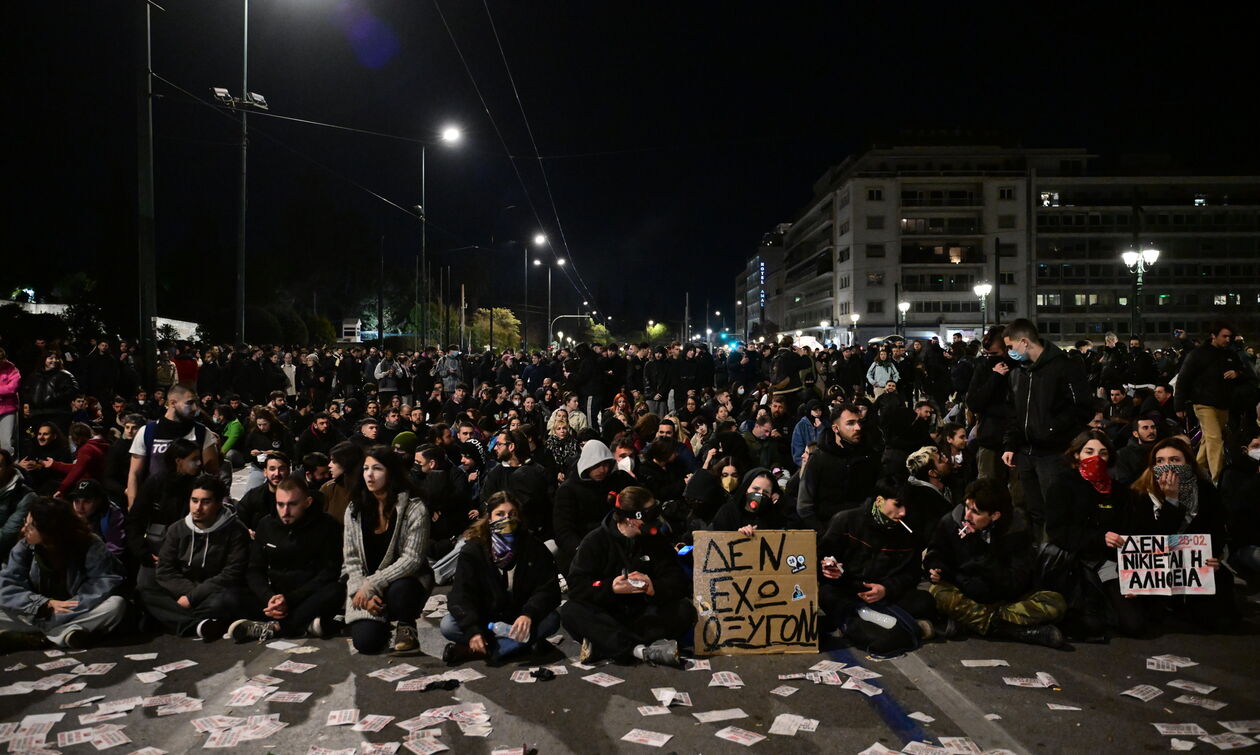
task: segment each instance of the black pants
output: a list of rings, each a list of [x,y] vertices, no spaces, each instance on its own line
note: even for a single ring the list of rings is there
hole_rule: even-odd
[[[859,606],[867,606],[879,612],[884,605],[892,605],[905,611],[916,619],[929,619],[936,615],[935,602],[931,594],[915,588],[891,603],[881,601],[870,605],[853,594],[852,589],[824,583],[819,590],[819,604],[828,617],[839,626],[844,621],[843,630],[845,638],[853,645],[872,653],[886,655],[913,648],[918,637],[917,628],[912,635],[907,627],[900,623],[893,627],[886,629],[874,623],[859,618],[854,615]]]
[[[1233,583],[1229,572],[1221,568],[1216,575],[1216,594],[1199,596],[1145,596],[1125,597],[1121,594],[1118,581],[1111,581],[1105,584],[1117,618],[1117,633],[1132,637],[1150,636],[1160,630],[1165,619],[1174,615],[1180,616],[1210,632],[1227,632],[1237,627],[1240,619],[1233,598]]]
[[[348,625],[354,647],[361,654],[379,654],[386,646],[390,638],[390,621],[414,625],[422,610],[430,591],[416,577],[404,577],[390,583],[384,592],[384,621],[369,619],[355,620]]]
[[[177,602],[179,596],[172,595],[156,583],[139,585],[138,593],[148,613],[171,633],[182,636],[193,632],[200,621],[207,619],[230,621],[252,614],[252,596],[243,588],[232,587],[218,590],[190,608],[185,608]]]
[[[1045,503],[1047,491],[1058,475],[1070,471],[1061,453],[1044,456],[1032,456],[1019,451],[1015,455],[1016,468],[1023,496],[1025,512],[1034,539],[1039,542],[1045,542]]]
[[[649,644],[657,640],[679,638],[694,627],[697,613],[689,600],[680,600],[647,603],[641,610],[611,613],[598,606],[570,599],[560,610],[563,626],[578,641],[585,639],[591,641],[596,659],[627,657],[636,645]]]
[[[288,615],[284,618],[279,620],[281,637],[298,637],[303,636],[314,619],[319,618],[326,625],[344,609],[345,587],[341,581],[333,581],[322,586],[298,604],[290,605]]]

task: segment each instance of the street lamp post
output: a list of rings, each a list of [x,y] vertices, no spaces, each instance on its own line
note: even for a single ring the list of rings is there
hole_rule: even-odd
[[[418,208],[420,216],[422,236],[421,241],[420,269],[425,271],[424,288],[424,306],[421,311],[418,340],[427,340],[428,332],[428,313],[430,297],[427,261],[427,204],[426,195],[427,173],[427,143],[423,143],[421,153],[421,203]],[[448,144],[457,143],[462,137],[462,132],[454,126],[447,126],[442,130],[440,137],[441,141]]]
[[[910,302],[906,301],[899,301],[897,307],[899,313],[897,334],[904,338],[905,332],[905,326],[906,316],[911,306]]]
[[[1139,251],[1131,249],[1121,254],[1122,260],[1131,273],[1135,273],[1135,283],[1134,306],[1132,312],[1131,334],[1142,336],[1142,304],[1144,273],[1155,264],[1160,254],[1158,249],[1149,246]]]
[[[991,284],[987,283],[980,283],[974,286],[973,290],[980,300],[980,308],[982,319],[981,338],[987,331],[987,299],[993,288]]]
[[[861,316],[859,313],[853,313],[849,315],[851,323],[851,333],[850,346],[856,346],[856,328]]]
[[[547,308],[548,336],[547,345],[549,348],[553,340],[551,330],[552,316],[552,265],[547,265],[547,279],[548,283]],[[562,267],[566,264],[566,258],[558,258],[555,264]],[[538,259],[534,259],[534,266],[541,266],[545,263]]]
[[[524,321],[522,337],[523,349],[528,352],[529,299],[528,293],[529,267],[529,251],[528,247],[524,247],[524,302],[523,313]],[[547,239],[546,235],[540,232],[535,234],[533,241],[534,246],[541,247],[547,243]]]
[[[831,321],[823,319],[825,320],[820,321],[819,325],[822,332],[824,346],[826,344],[827,340],[828,331],[831,326]]]

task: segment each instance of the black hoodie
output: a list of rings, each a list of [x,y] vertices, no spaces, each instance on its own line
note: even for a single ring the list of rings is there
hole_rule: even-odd
[[[1013,420],[1007,428],[1004,440],[1005,450],[1023,452],[1037,457],[1064,452],[1074,437],[1085,427],[1094,414],[1093,398],[1083,367],[1052,343],[1046,342],[1040,358],[1030,364],[1011,371],[1009,376],[1014,407]]]
[[[274,594],[283,594],[291,609],[324,586],[339,579],[342,562],[342,526],[313,505],[292,525],[286,525],[272,514],[258,520],[250,550],[247,580],[250,588],[259,601],[266,603]]]
[[[646,533],[632,538],[625,537],[618,529],[614,516],[611,512],[600,526],[586,535],[574,556],[568,579],[570,598],[618,614],[637,613],[650,604],[658,604],[687,598],[690,593],[690,584],[671,545],[671,538]],[[612,591],[612,582],[624,572],[640,572],[651,578],[655,595],[638,594],[618,595]]]
[[[732,492],[727,501],[718,511],[712,521],[711,529],[717,531],[735,531],[744,526],[752,525],[760,529],[784,529],[794,526],[794,513],[786,509],[786,499],[782,494],[777,480],[769,469],[759,467],[751,470],[744,475],[739,486]],[[772,494],[777,494],[779,499],[754,512],[748,511],[745,506],[748,488],[757,476],[766,476],[771,480]]]

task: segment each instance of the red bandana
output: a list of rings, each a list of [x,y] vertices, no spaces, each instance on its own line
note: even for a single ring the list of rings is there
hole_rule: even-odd
[[[1079,469],[1081,476],[1086,480],[1100,493],[1107,494],[1111,492],[1113,482],[1108,473],[1106,461],[1100,456],[1092,456],[1080,460]]]

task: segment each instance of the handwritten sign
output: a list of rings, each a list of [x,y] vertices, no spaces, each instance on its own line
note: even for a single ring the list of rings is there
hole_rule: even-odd
[[[817,609],[817,565],[815,533],[811,530],[766,530],[747,537],[737,532],[694,532],[694,595],[699,617],[695,632],[695,649],[701,655],[728,654],[813,653],[818,652]]]
[[[1124,544],[1117,548],[1117,560],[1119,571],[1121,592],[1125,595],[1215,595],[1214,570],[1205,563],[1212,557],[1211,536],[1204,534],[1173,534],[1169,535],[1136,535],[1126,537]]]

